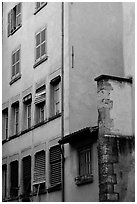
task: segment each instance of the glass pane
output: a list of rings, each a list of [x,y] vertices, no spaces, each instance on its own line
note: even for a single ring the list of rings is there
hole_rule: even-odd
[[[43,56],[46,52],[45,48],[45,44],[44,42],[41,46],[41,56]]]
[[[16,14],[19,15],[17,14],[21,13],[21,3],[19,3],[16,7]]]
[[[16,65],[12,66],[12,78],[15,74],[15,66]]]
[[[21,24],[21,15],[18,15],[16,18],[16,26],[22,25]]]
[[[39,32],[36,36],[36,45],[37,47],[40,43],[40,34]]]
[[[20,51],[19,49],[16,53],[16,62],[19,61],[20,57]]]
[[[39,59],[40,57],[40,46],[36,48],[36,59]]]
[[[20,62],[16,63],[16,73],[14,74],[18,74],[19,72],[19,63]]]
[[[37,10],[40,6],[40,2],[36,2],[36,8]]]
[[[41,33],[41,43],[45,41],[45,30],[46,32],[45,28]]]
[[[15,52],[12,56],[12,64],[15,64]]]

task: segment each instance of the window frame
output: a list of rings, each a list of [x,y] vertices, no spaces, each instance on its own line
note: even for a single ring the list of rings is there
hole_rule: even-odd
[[[10,84],[11,84],[13,83],[11,82],[15,80],[16,82],[16,79],[20,78],[21,74],[20,75],[21,71],[21,46],[18,46],[13,52],[12,50],[11,63],[11,80]],[[19,51],[19,60],[16,61],[17,56],[16,58],[16,56],[18,51]],[[13,65],[13,55],[15,55],[15,62]],[[17,73],[17,68],[16,69],[17,64],[19,64],[19,68],[18,69],[19,69]],[[13,68],[14,69],[15,69],[14,73],[15,72],[13,76]],[[15,68],[12,67],[16,66],[15,67]]]
[[[36,32],[35,35],[35,63],[34,68],[38,65],[40,65],[38,64],[46,60],[47,58],[47,26],[45,26],[43,27]],[[44,29],[45,31],[45,40],[41,42],[41,34]],[[41,53],[41,48],[42,44],[44,44],[45,42],[45,52],[42,56]],[[40,42],[37,46],[37,42],[36,38],[39,33],[40,35]],[[37,48],[40,47],[40,56],[41,57],[37,58]]]
[[[31,128],[31,102],[27,104],[27,129]],[[30,108],[30,109],[29,110],[29,108]]]
[[[19,105],[16,105],[14,108],[14,134],[16,134],[16,136],[19,132]]]
[[[35,2],[35,10],[34,15],[35,15],[44,7],[49,3],[47,2]],[[37,3],[40,3],[40,7],[37,8]],[[43,4],[42,5],[42,3],[43,3]]]
[[[7,22],[8,26],[7,31],[8,37],[13,34],[21,27],[22,23],[22,2],[20,2],[17,4],[11,9],[10,10],[8,13],[8,24]],[[17,24],[17,20],[20,15],[20,23]],[[20,6],[20,11],[17,15],[17,11],[19,8],[18,8]]]

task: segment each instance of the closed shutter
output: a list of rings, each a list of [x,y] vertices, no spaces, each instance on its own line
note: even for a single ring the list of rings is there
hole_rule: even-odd
[[[36,89],[35,100],[35,104],[37,104],[45,101],[46,99],[46,88],[45,84],[40,87]]]
[[[10,195],[14,197],[14,196],[18,196],[18,161],[13,161],[13,163],[12,161],[10,165],[11,169],[10,168],[11,172],[11,176],[10,174],[11,178],[11,184]]]
[[[36,153],[35,157],[34,172],[34,181],[32,182],[36,183],[39,183],[45,181],[46,179],[45,172],[46,174],[45,169],[45,151],[41,151],[37,153]]]
[[[61,153],[59,145],[55,146],[50,148],[50,182],[51,186],[57,185],[57,184],[61,183]]]
[[[28,157],[23,158],[23,192],[25,195],[30,193],[31,189],[31,156],[26,156]]]

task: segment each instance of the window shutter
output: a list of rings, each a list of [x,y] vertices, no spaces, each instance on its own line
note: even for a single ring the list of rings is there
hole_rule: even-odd
[[[45,173],[45,151],[41,151],[37,153],[36,152],[35,159],[34,174],[34,181],[32,182],[37,183],[38,183],[42,182],[46,180]]]
[[[51,186],[54,186],[60,183],[61,183],[61,153],[59,145],[55,146],[50,148],[50,182]]]
[[[11,10],[8,14],[8,37],[10,35],[11,31]]]
[[[42,86],[36,90],[35,100],[35,104],[37,104],[45,101],[46,99],[46,89],[45,91],[46,87],[44,84],[43,86]]]
[[[28,157],[23,158],[23,190],[25,194],[29,194],[31,190],[31,156],[26,156]]]

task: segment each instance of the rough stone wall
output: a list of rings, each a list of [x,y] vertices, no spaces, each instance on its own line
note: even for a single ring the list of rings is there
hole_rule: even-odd
[[[123,114],[128,114],[130,118],[127,119],[132,122],[132,116],[129,111],[126,113],[127,106],[125,104],[125,112],[123,107],[118,109],[118,105],[119,107],[122,99],[124,105],[124,100],[128,98],[123,98],[123,94],[119,95],[118,90],[121,86],[122,92],[119,93],[126,93],[125,96],[130,94],[129,85],[130,81],[122,80],[122,87],[119,82],[119,78],[113,80],[109,80],[108,78],[101,79],[96,80],[98,81],[98,112],[99,136],[98,140],[99,174],[99,200],[102,201],[134,201],[134,141],[134,137],[130,134],[132,133],[130,123],[129,121],[129,127],[130,131],[128,131],[128,127],[125,127],[126,131],[120,127],[120,124],[116,126],[116,121],[119,121],[123,127],[124,122],[123,118]],[[119,111],[118,117],[116,114],[111,114]],[[125,125],[127,126],[128,124],[125,117]],[[129,100],[130,104],[132,100]],[[131,106],[131,104],[128,105]]]

